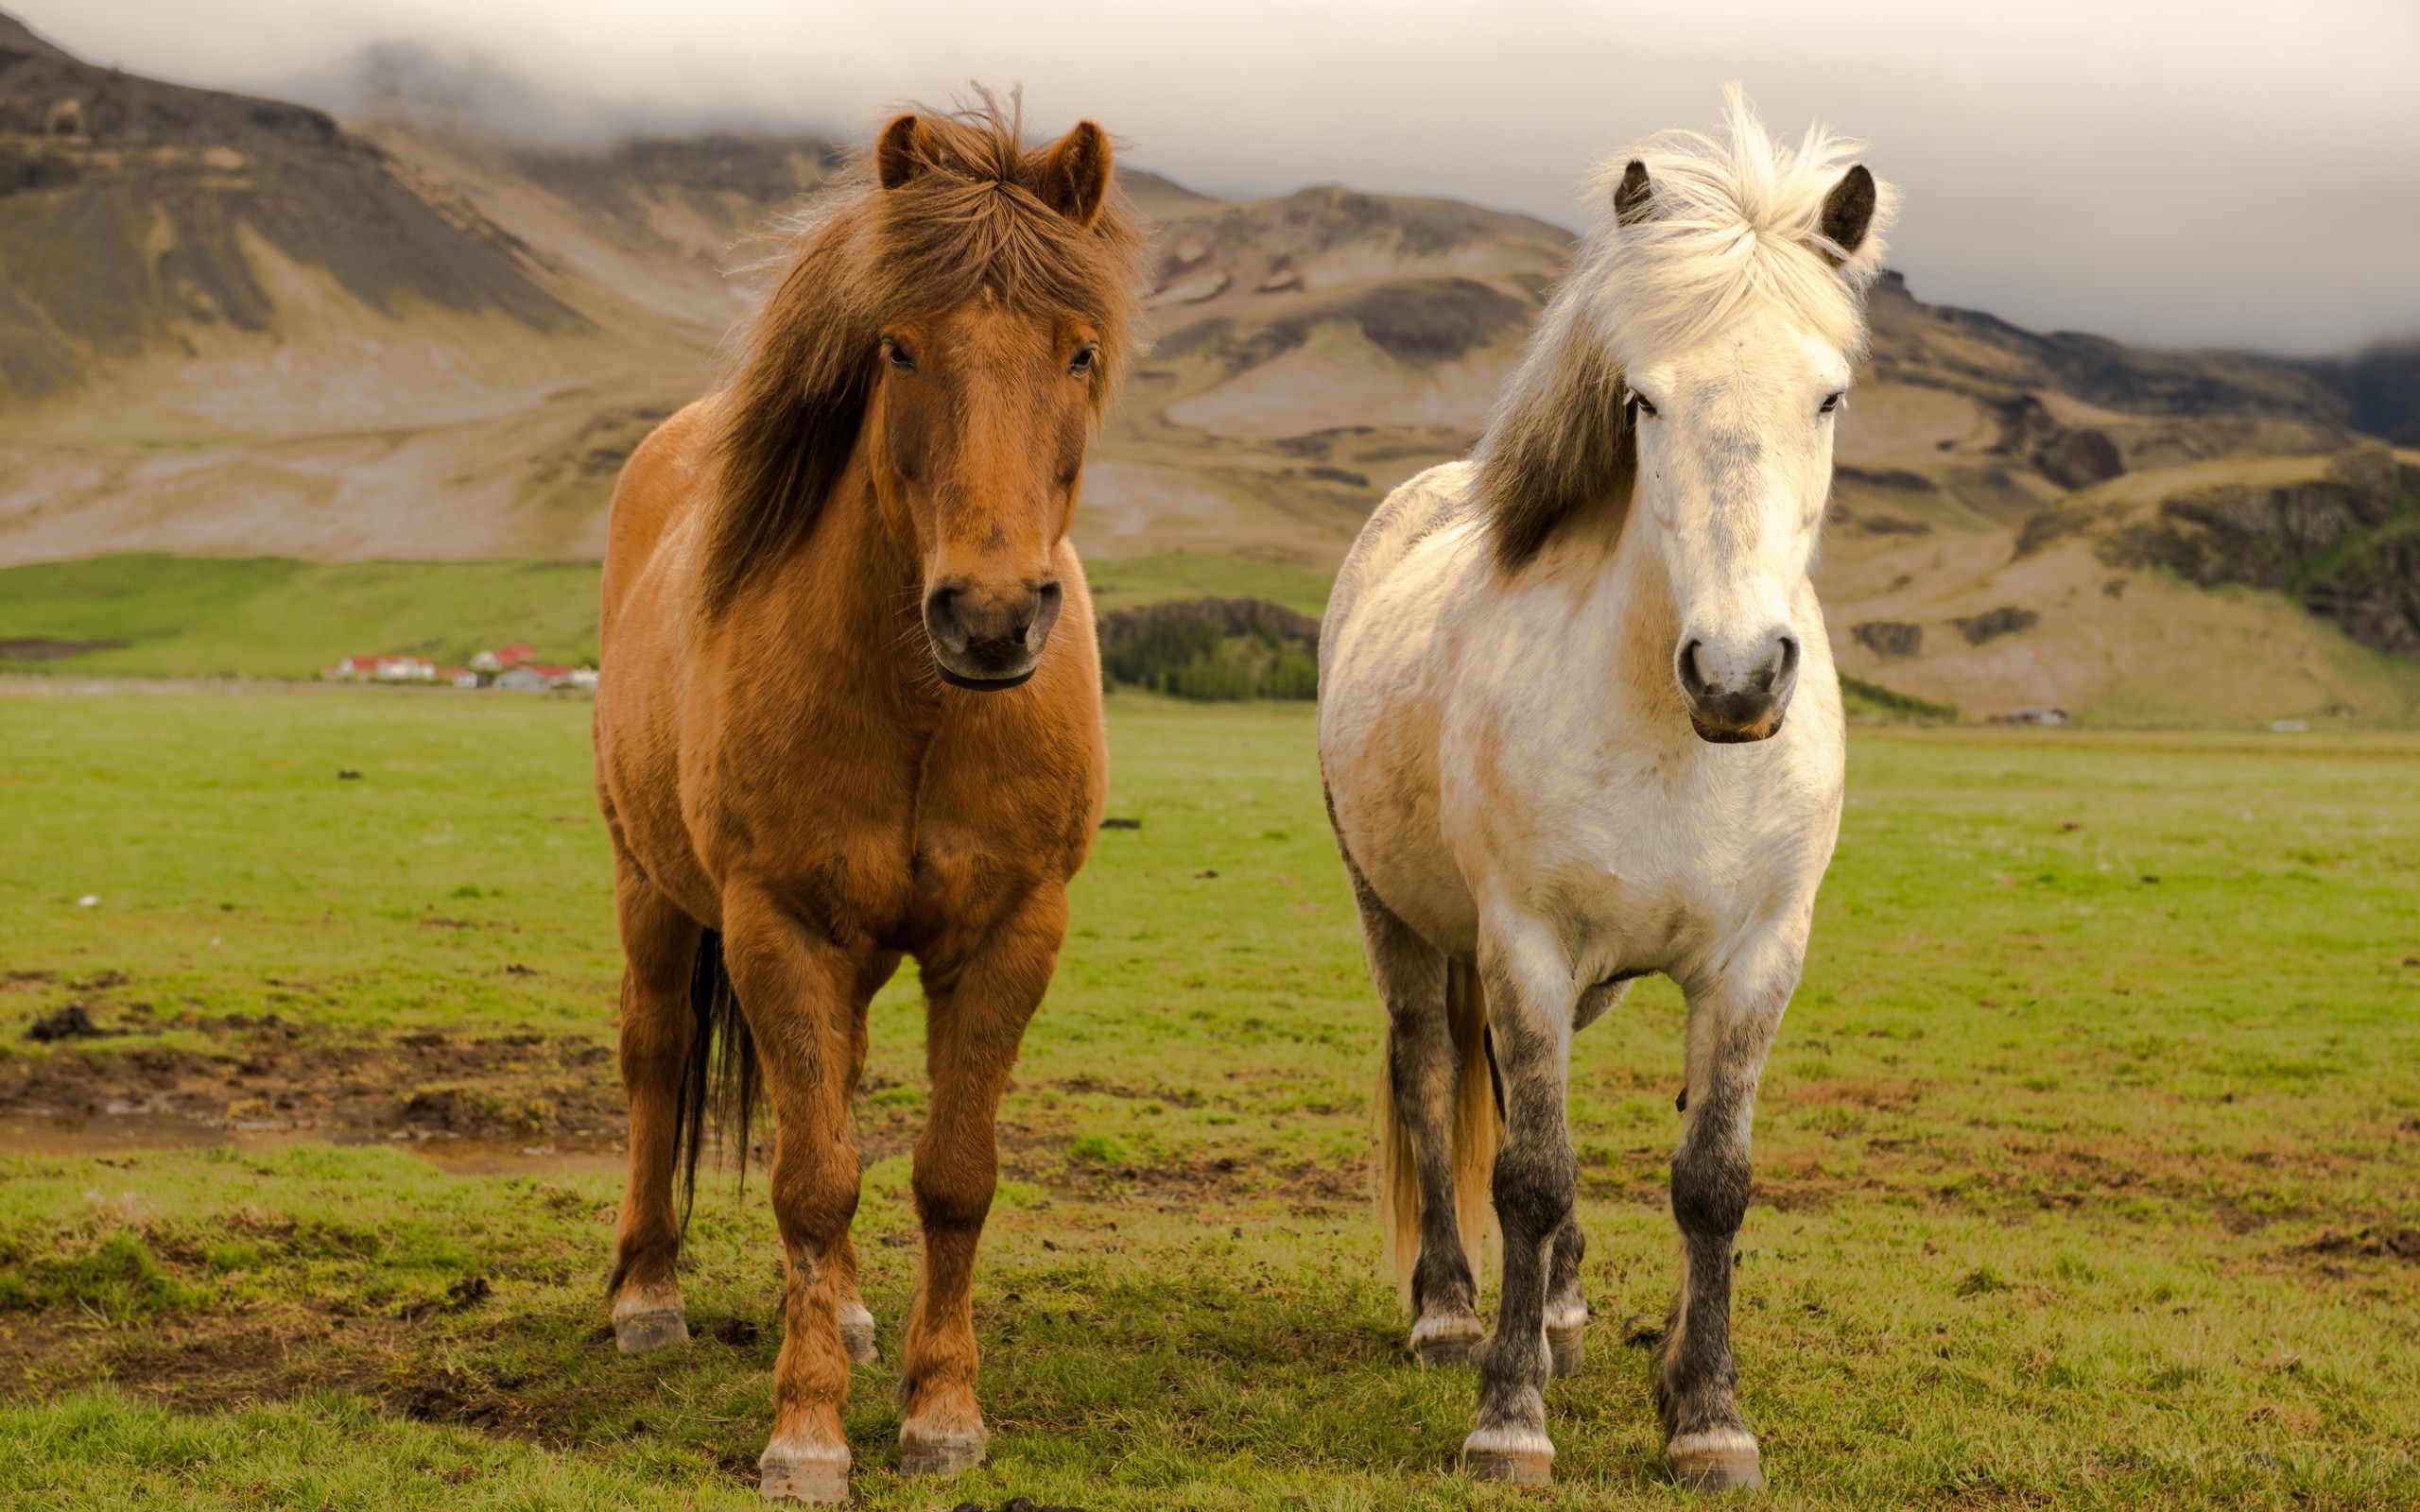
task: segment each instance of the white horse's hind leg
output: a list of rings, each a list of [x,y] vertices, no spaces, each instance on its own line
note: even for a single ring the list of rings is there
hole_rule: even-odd
[[[1401,1171],[1402,1149],[1383,1150],[1382,1199],[1389,1207],[1390,1240],[1401,1250],[1416,1246],[1416,1255],[1397,1254],[1398,1264],[1409,1264],[1410,1349],[1424,1365],[1468,1365],[1485,1336],[1478,1314],[1476,1278],[1457,1223],[1458,1194],[1454,1171],[1456,1114],[1462,1073],[1448,1017],[1448,960],[1392,914],[1356,871],[1352,871],[1372,973],[1391,1019],[1387,1040],[1386,1094],[1392,1100],[1392,1126],[1409,1148],[1411,1170]],[[1417,1214],[1400,1211],[1407,1206],[1404,1185],[1416,1191]],[[1416,1240],[1405,1232],[1416,1223]]]
[[[1762,1486],[1760,1450],[1735,1404],[1737,1371],[1729,1333],[1733,1246],[1747,1209],[1751,1180],[1750,1133],[1757,1082],[1790,986],[1737,997],[1726,983],[1691,989],[1685,1125],[1672,1163],[1671,1201],[1681,1240],[1683,1277],[1655,1362],[1654,1393],[1668,1438],[1668,1456],[1676,1481],[1708,1492]]]
[[[1581,1282],[1581,1269],[1586,1244],[1575,1208],[1555,1234],[1543,1317],[1554,1376],[1576,1374],[1583,1365],[1585,1330],[1591,1314]]]

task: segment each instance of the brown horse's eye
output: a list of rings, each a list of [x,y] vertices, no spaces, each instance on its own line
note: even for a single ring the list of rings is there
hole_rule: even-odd
[[[916,366],[913,356],[904,346],[894,340],[885,338],[882,343],[882,351],[890,367],[897,371],[913,371]]]
[[[1070,359],[1068,369],[1071,375],[1080,377],[1088,375],[1092,370],[1097,361],[1098,350],[1097,346],[1087,345],[1079,349]]]

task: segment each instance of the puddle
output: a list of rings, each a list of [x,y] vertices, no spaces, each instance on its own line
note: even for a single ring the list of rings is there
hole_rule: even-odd
[[[549,1145],[510,1145],[461,1139],[392,1137],[357,1129],[257,1128],[225,1127],[168,1113],[130,1112],[88,1114],[0,1114],[0,1154],[92,1156],[210,1147],[263,1152],[308,1143],[330,1143],[341,1146],[385,1145],[404,1150],[452,1175],[558,1175],[627,1172],[628,1157],[614,1151],[561,1150]]]

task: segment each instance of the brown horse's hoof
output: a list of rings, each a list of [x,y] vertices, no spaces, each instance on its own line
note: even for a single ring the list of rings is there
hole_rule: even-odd
[[[760,1496],[768,1502],[789,1501],[813,1505],[845,1505],[849,1500],[849,1459],[774,1460],[769,1450],[760,1464]]]
[[[1716,1428],[1674,1438],[1668,1445],[1668,1457],[1675,1482],[1690,1489],[1710,1494],[1760,1489],[1765,1486],[1756,1441],[1751,1434],[1737,1428]]]
[[[862,1366],[877,1362],[880,1358],[874,1321],[870,1312],[860,1304],[853,1308],[843,1305],[838,1321],[838,1330],[845,1351],[853,1364]]]
[[[1578,1374],[1585,1362],[1585,1323],[1565,1328],[1547,1328],[1547,1339],[1551,1358],[1551,1374],[1556,1377]]]
[[[905,1477],[952,1477],[979,1466],[985,1457],[986,1440],[981,1437],[932,1441],[906,1439],[903,1435],[900,1474]]]
[[[687,1343],[689,1336],[683,1314],[679,1311],[650,1311],[615,1318],[614,1327],[617,1348],[624,1354],[638,1354],[659,1349]]]
[[[1544,1435],[1512,1430],[1481,1430],[1470,1434],[1462,1448],[1463,1468],[1474,1479],[1529,1486],[1544,1486],[1551,1484],[1551,1465],[1556,1452]]]
[[[1466,1367],[1475,1365],[1486,1340],[1486,1332],[1477,1318],[1464,1315],[1440,1315],[1420,1318],[1410,1331],[1409,1350],[1415,1360],[1424,1366]]]

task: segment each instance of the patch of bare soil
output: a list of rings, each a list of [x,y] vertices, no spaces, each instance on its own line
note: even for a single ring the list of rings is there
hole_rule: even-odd
[[[625,1137],[624,1102],[611,1050],[587,1037],[524,1034],[462,1039],[425,1029],[389,1039],[337,1038],[278,1018],[236,1015],[177,1023],[207,1037],[207,1050],[144,1042],[157,1035],[114,1033],[108,1039],[61,1033],[50,1052],[0,1060],[0,1114],[64,1116],[168,1115],[206,1127],[250,1132],[323,1132],[334,1135],[544,1142],[568,1149],[608,1149]]]
[[[2325,1229],[2308,1243],[2296,1247],[2304,1252],[2317,1255],[2382,1257],[2390,1256],[2420,1264],[2420,1228],[2364,1228],[2350,1235],[2331,1228]]]

